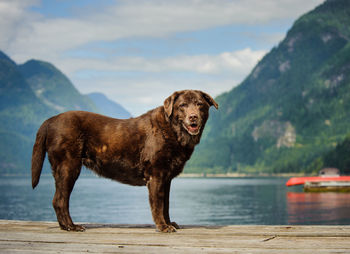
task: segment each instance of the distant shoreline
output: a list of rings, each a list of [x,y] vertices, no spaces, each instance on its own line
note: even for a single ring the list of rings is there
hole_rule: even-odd
[[[183,173],[178,176],[181,178],[235,178],[254,177],[289,177],[304,176],[307,174],[301,173],[260,173],[256,174],[242,173],[223,173],[219,174],[205,173]]]
[[[178,176],[180,178],[238,178],[259,177],[292,177],[303,176],[307,176],[306,174],[302,173],[260,173],[256,174],[242,173],[222,173],[218,174],[206,173],[183,173]],[[8,177],[31,177],[31,174],[26,174],[16,173],[12,174],[7,173],[3,174],[0,174],[0,178],[1,176]],[[98,177],[100,177],[92,172],[83,172],[82,171],[81,176],[89,176],[93,175]],[[53,176],[49,173],[45,173],[40,176]]]

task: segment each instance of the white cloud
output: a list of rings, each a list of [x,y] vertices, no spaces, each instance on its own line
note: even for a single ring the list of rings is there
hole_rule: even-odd
[[[230,0],[178,0],[174,1],[144,0],[136,0],[118,1],[113,5],[105,7],[105,9],[94,12],[89,8],[87,12],[81,11],[79,16],[67,18],[59,18],[45,17],[28,10],[28,6],[35,4],[38,1],[22,1],[2,0],[0,8],[0,20],[1,34],[0,44],[0,48],[8,52],[18,61],[23,61],[33,56],[43,59],[50,60],[58,58],[64,51],[74,49],[89,42],[98,41],[114,41],[122,38],[139,37],[153,37],[166,36],[179,32],[191,31],[232,24],[258,24],[275,20],[290,18],[294,19],[324,0],[312,0],[308,1],[300,0]]]
[[[262,58],[266,51],[262,50],[254,51],[248,48],[242,50],[231,52],[225,52],[218,55],[196,55],[192,56],[184,55],[153,59],[155,58],[133,57],[117,57],[111,58],[107,61],[103,59],[81,58],[64,59],[64,61],[60,61],[57,63],[66,74],[73,75],[78,71],[89,70],[122,72],[123,71],[157,72],[193,72],[201,74],[224,74],[228,72],[230,75],[245,74]]]
[[[37,16],[35,13],[27,13],[26,9],[31,6],[36,5],[38,1],[34,0],[23,1],[21,0],[14,0],[8,1],[0,1],[0,47],[5,50],[9,48],[9,46],[17,41],[20,35],[17,33],[25,27],[29,29],[32,24],[33,18]],[[24,19],[27,22],[23,22]]]

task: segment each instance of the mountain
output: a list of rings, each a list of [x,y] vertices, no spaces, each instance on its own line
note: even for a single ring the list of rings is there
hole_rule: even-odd
[[[0,141],[0,172],[11,171],[24,166],[24,161],[30,161],[30,153],[34,134],[38,127],[38,123],[56,112],[46,107],[35,95],[13,61],[2,52],[0,50]]]
[[[350,131],[350,1],[344,0],[328,0],[310,12],[299,18],[288,32],[284,40],[261,60],[243,82],[232,90],[217,97],[220,108],[218,112],[212,111],[200,144],[186,167],[186,172],[195,172],[204,171],[213,173],[236,172],[263,172],[270,173],[293,172],[309,172],[315,170],[307,166],[318,157],[335,148],[337,144],[342,142]]]
[[[59,112],[70,110],[75,110],[98,111],[95,105],[88,97],[81,94],[78,91],[67,77],[53,65],[47,62],[35,60],[30,60],[22,65],[18,65],[18,69],[38,98],[47,106]]]
[[[87,96],[80,94],[68,78],[52,64],[37,60],[31,60],[19,66],[4,53],[0,51],[0,154],[0,174],[29,174],[32,148],[35,139],[36,131],[44,120],[63,111],[74,110],[85,110],[100,113],[104,112],[98,108],[103,108],[105,104],[96,104]],[[127,114],[120,110],[121,114]]]
[[[87,95],[94,103],[102,114],[115,118],[126,119],[131,117],[131,114],[119,104],[107,98],[104,94],[100,93],[91,93]]]

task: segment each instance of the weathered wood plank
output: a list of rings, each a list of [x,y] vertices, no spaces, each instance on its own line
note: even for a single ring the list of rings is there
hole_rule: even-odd
[[[153,226],[147,225],[138,226],[86,224],[87,232],[68,232],[60,230],[56,222],[0,221],[0,253],[141,253],[264,253],[315,253],[315,249],[319,253],[350,253],[350,226],[233,226],[211,227],[187,226],[175,233],[171,234],[157,233]]]
[[[202,253],[277,253],[343,253],[349,253],[349,249],[344,249],[338,248],[333,250],[329,249],[319,249],[318,247],[315,249],[300,249],[270,248],[262,248],[232,247],[228,248],[220,247],[209,248],[199,247],[182,247],[160,246],[144,246],[122,245],[98,245],[98,246],[91,244],[34,244],[20,243],[14,242],[14,243],[1,246],[1,253],[8,253],[189,253],[193,254]]]

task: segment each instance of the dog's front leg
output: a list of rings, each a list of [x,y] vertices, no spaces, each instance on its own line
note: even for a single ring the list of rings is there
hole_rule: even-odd
[[[166,189],[166,185],[164,181],[160,178],[156,177],[150,177],[150,179],[147,184],[147,185],[149,192],[149,200],[153,219],[156,225],[157,229],[161,232],[176,232],[176,230],[174,226],[170,225],[167,224],[164,217],[164,200],[166,193],[165,194]]]
[[[165,189],[164,187],[165,192],[164,199],[164,218],[167,224],[170,225],[174,226],[176,229],[180,229],[176,222],[171,222],[169,214],[169,204],[170,192],[171,180],[170,180],[165,183]]]

